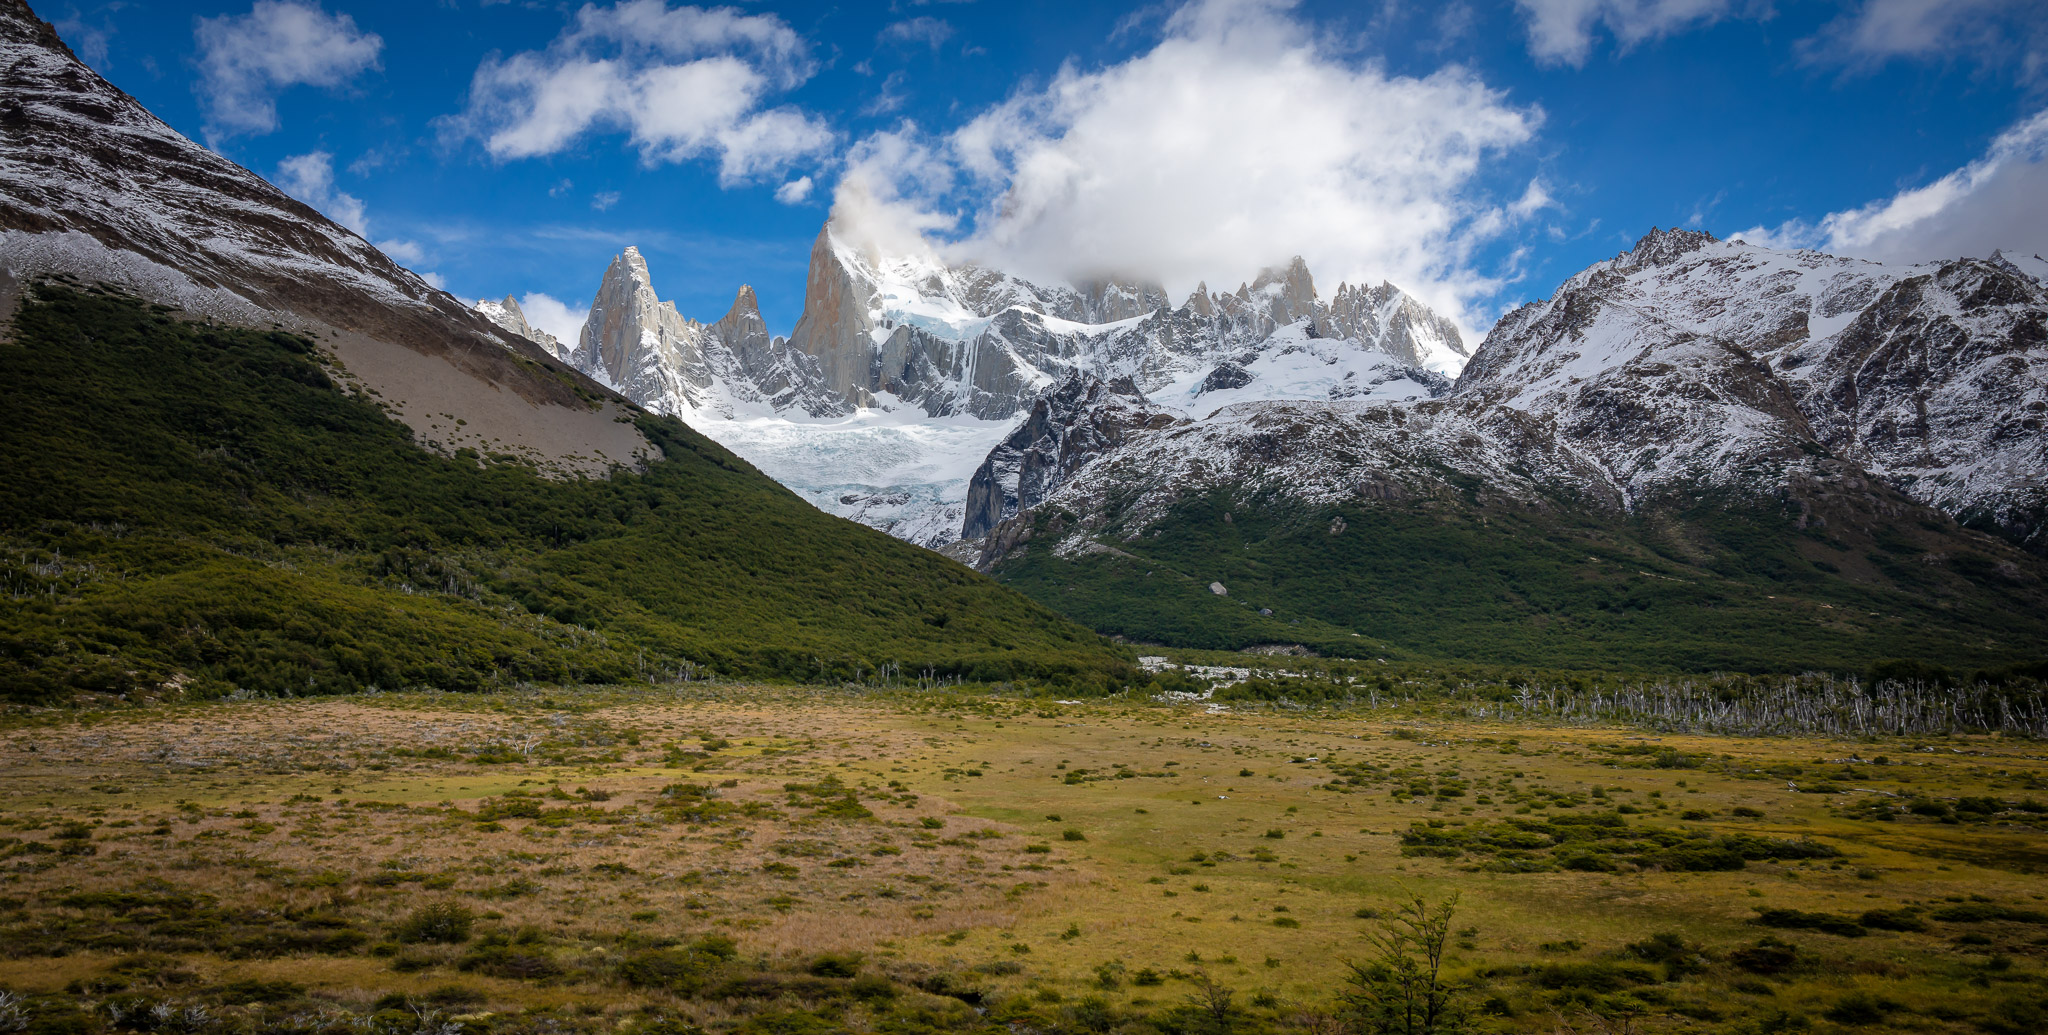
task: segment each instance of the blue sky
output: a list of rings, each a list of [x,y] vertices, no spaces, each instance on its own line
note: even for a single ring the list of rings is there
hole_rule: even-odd
[[[800,312],[808,249],[834,203],[864,238],[890,248],[926,246],[1044,278],[1123,274],[1226,289],[1294,253],[1307,256],[1325,294],[1341,279],[1393,279],[1482,333],[1504,308],[1549,294],[1561,279],[1624,248],[1649,226],[1687,225],[1778,244],[1907,261],[2003,248],[2048,253],[2048,6],[2026,0],[1518,0],[1509,4],[1215,0],[1185,4],[922,2],[695,7],[653,0],[605,3],[337,0],[41,2],[34,5],[89,63],[180,130],[287,188],[462,296],[547,295],[568,312],[538,306],[558,326],[588,301],[610,256],[632,243],[647,255],[659,292],[699,319],[717,319],[742,281],[755,285],[771,328],[786,333]]]

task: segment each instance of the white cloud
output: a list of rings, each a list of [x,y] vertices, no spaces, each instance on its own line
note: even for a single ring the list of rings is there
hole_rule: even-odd
[[[1624,49],[1728,16],[1731,10],[1731,0],[1515,0],[1527,23],[1530,53],[1541,62],[1582,66],[1590,54],[1596,32],[1603,29]]]
[[[278,186],[289,194],[360,235],[367,236],[369,223],[364,204],[359,199],[335,188],[332,154],[323,150],[289,157],[280,162],[277,172]]]
[[[303,84],[330,88],[342,86],[360,73],[375,66],[383,42],[378,35],[360,32],[348,14],[328,15],[317,3],[288,0],[258,0],[247,15],[200,18],[195,29],[200,76],[195,85],[204,112],[206,132],[216,138],[241,133],[263,134],[278,128],[275,95],[287,87]]]
[[[544,50],[487,58],[474,74],[466,113],[447,124],[455,131],[480,138],[492,156],[505,160],[557,154],[593,131],[625,131],[647,163],[678,162],[711,155],[719,157],[721,181],[729,185],[769,175],[830,147],[834,136],[822,121],[793,107],[764,107],[771,93],[797,87],[813,69],[803,41],[777,16],[744,14],[729,8],[669,7],[664,0],[627,0],[605,8],[587,4],[577,12],[573,24]]]
[[[588,315],[588,307],[574,308],[546,294],[535,292],[520,297],[520,307],[531,325],[554,336],[559,340],[573,345],[578,339],[580,331]]]
[[[814,186],[812,178],[807,175],[785,183],[776,189],[774,195],[777,201],[789,205],[799,205],[811,196]]]
[[[401,264],[409,267],[418,265],[427,259],[424,250],[417,242],[401,239],[392,239],[375,242],[376,247],[387,255]]]
[[[889,24],[878,33],[878,41],[888,43],[924,44],[935,50],[939,49],[954,33],[954,27],[945,20],[929,16],[920,16]]]
[[[446,280],[444,276],[434,271],[414,271],[419,277],[431,287],[443,291],[447,290]]]
[[[596,194],[592,197],[591,206],[593,210],[601,212],[609,210],[621,200],[621,194],[616,191],[604,191]]]
[[[1473,250],[1518,214],[1474,198],[1486,157],[1530,140],[1541,113],[1516,108],[1469,72],[1453,67],[1416,79],[1334,54],[1278,0],[1213,0],[1184,7],[1168,18],[1161,41],[1147,53],[1096,71],[1065,67],[1044,90],[1019,94],[940,139],[909,125],[863,140],[852,152],[835,197],[835,219],[856,236],[906,242],[951,231],[962,210],[973,212],[972,229],[946,247],[955,258],[989,262],[1029,277],[1073,279],[1105,275],[1155,277],[1177,294],[1204,279],[1213,287],[1234,286],[1259,268],[1301,253],[1323,286],[1388,278],[1456,318],[1498,286],[1470,270]],[[1518,204],[1524,215],[1549,202],[1539,183]]]
[[[1755,227],[1732,236],[1771,247],[1809,247],[1832,253],[1881,260],[1915,262],[1967,256],[1986,257],[1995,249],[2024,254],[2048,254],[2048,110],[2044,110],[2002,132],[1982,156],[1935,181],[1856,208],[1829,214],[1815,224],[1793,220],[1775,228]]]
[[[1893,59],[1925,59],[1965,54],[1989,64],[2018,63],[2025,78],[2037,77],[2048,63],[2048,9],[2035,0],[1868,0],[1834,20],[1813,37],[1800,43],[1808,60],[1849,65],[1877,65]]]
[[[1540,179],[1532,179],[1528,184],[1522,197],[1507,207],[1508,212],[1517,218],[1526,219],[1547,208],[1557,207],[1557,202]]]
[[[846,156],[846,168],[835,188],[831,217],[837,228],[858,244],[892,255],[936,255],[933,238],[952,232],[959,224],[958,216],[937,210],[938,201],[950,193],[958,179],[953,162],[942,142],[929,141],[916,124],[906,121],[894,130],[875,133],[855,143]]]

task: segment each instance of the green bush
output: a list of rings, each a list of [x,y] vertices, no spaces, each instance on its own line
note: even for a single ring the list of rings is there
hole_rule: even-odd
[[[812,975],[822,977],[845,978],[855,978],[860,972],[862,957],[857,952],[848,954],[823,954],[813,958],[806,969]]]
[[[393,935],[398,941],[406,943],[439,943],[458,944],[469,940],[475,918],[473,911],[457,903],[437,902],[416,908],[394,930]]]

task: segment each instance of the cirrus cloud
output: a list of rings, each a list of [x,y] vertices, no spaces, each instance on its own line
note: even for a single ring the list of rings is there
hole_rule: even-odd
[[[1731,0],[1515,0],[1526,19],[1530,54],[1543,63],[1583,66],[1591,52],[1596,34],[1604,29],[1624,51],[1636,45],[1719,20],[1731,13]]]

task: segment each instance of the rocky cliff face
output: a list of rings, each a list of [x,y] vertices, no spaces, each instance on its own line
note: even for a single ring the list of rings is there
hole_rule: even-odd
[[[522,338],[532,341],[558,360],[567,360],[574,350],[566,347],[554,336],[530,324],[515,297],[508,295],[501,301],[480,300],[475,304],[474,309],[499,327]]]
[[[973,476],[967,497],[961,538],[974,539],[985,535],[1000,522],[1043,501],[1079,468],[1120,446],[1128,435],[1139,430],[1163,428],[1185,420],[1151,404],[1127,377],[1112,384],[1077,373],[1034,400],[1030,414],[984,461]]]
[[[1236,496],[1323,506],[1350,500],[1495,499],[1624,515],[1690,507],[1704,500],[1785,508],[1797,529],[1825,525],[1832,513],[1867,522],[1957,519],[2043,552],[2048,439],[2048,263],[1995,258],[1903,267],[1759,248],[1688,231],[1652,231],[1634,249],[1572,277],[1553,297],[1504,316],[1448,394],[1353,404],[1269,401],[1229,406],[1199,420],[1139,431],[1075,465],[1044,502],[1081,515],[1116,514],[1114,527],[1087,518],[1065,531],[1066,539],[1141,536],[1176,503],[1220,487]],[[1392,295],[1342,291],[1325,318],[1386,320]],[[1204,387],[1225,392],[1253,373],[1220,365]],[[988,540],[1014,546],[1019,536],[998,530]],[[997,563],[1005,549],[990,548],[983,562]],[[992,453],[992,470],[1010,460]]]
[[[881,256],[840,239],[829,225],[813,247],[805,312],[791,341],[794,348],[816,359],[830,389],[859,406],[885,399],[937,416],[964,415],[993,420],[1011,419],[1028,411],[1032,397],[1076,373],[1102,380],[1129,379],[1143,392],[1188,395],[1219,363],[1243,366],[1258,354],[1285,344],[1283,330],[1345,342],[1387,368],[1431,366],[1455,370],[1466,355],[1455,326],[1388,285],[1369,290],[1342,284],[1331,301],[1321,299],[1303,260],[1263,271],[1233,294],[1211,294],[1204,285],[1176,308],[1156,283],[1107,280],[1043,287],[983,266],[947,266],[932,258]]]
[[[578,367],[649,409],[706,419],[731,419],[746,412],[759,415],[796,411],[811,417],[844,413],[845,403],[827,388],[816,364],[767,332],[752,288],[742,285],[729,311],[715,323],[705,324],[681,315],[674,304],[657,298],[645,258],[631,246],[613,260],[601,280],[571,360]]]
[[[1427,366],[1431,358],[1451,355],[1466,358],[1465,348],[1455,323],[1429,309],[1388,282],[1373,288],[1343,284],[1334,294],[1317,327],[1322,336],[1369,342],[1404,364],[1415,367]]]

